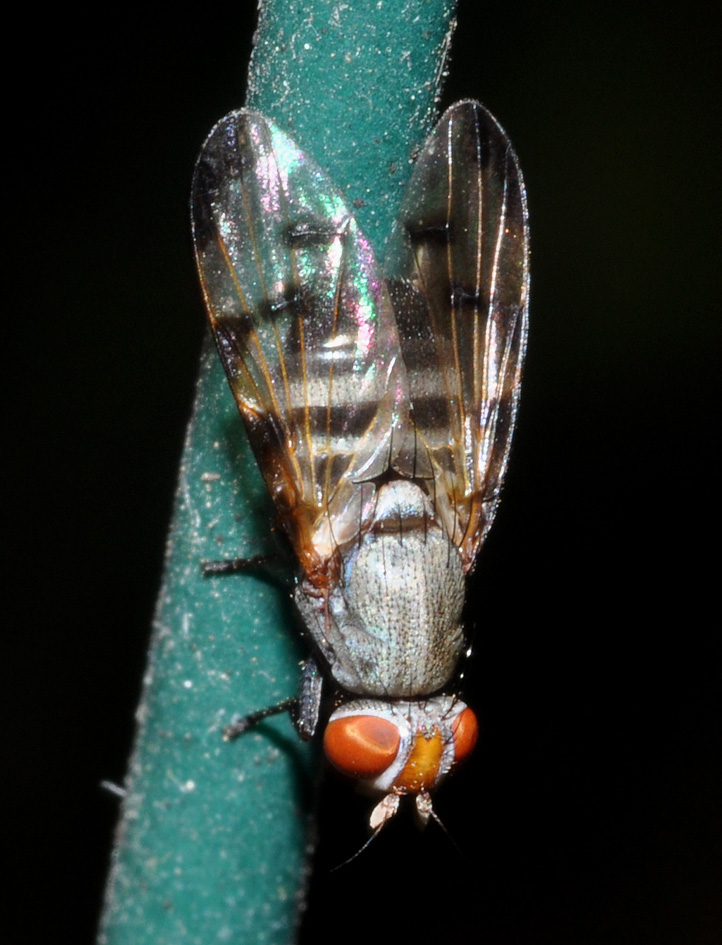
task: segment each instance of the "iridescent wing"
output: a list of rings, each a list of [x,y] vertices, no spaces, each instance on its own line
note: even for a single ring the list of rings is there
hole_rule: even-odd
[[[451,107],[428,139],[413,170],[389,249],[387,268],[404,360],[407,368],[413,424],[394,466],[401,474],[429,480],[429,491],[445,528],[459,550],[468,572],[494,517],[508,457],[517,406],[522,363],[526,345],[528,293],[528,231],[525,192],[517,158],[504,131],[482,105],[465,100]]]
[[[375,490],[362,484],[386,470],[395,439],[400,442],[407,402],[406,381],[392,309],[386,286],[376,271],[373,254],[344,201],[324,173],[273,123],[256,113],[240,109],[217,123],[201,151],[194,179],[192,205],[196,256],[210,321],[220,355],[260,467],[283,525],[307,574],[320,587],[326,582],[335,550],[355,536]]]

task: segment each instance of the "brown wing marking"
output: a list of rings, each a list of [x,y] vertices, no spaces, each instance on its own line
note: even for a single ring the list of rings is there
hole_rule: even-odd
[[[528,283],[528,231],[525,192],[516,156],[503,129],[481,105],[466,101],[449,108],[427,141],[413,170],[389,252],[387,268],[408,376],[414,426],[395,465],[400,473],[430,480],[428,487],[447,532],[459,548],[468,571],[495,515],[513,431],[527,331]]]
[[[255,113],[243,110],[229,114],[213,129],[201,153],[194,180],[193,214],[196,255],[210,320],[219,352],[255,453],[282,522],[307,573],[321,585],[336,548],[353,539],[369,511],[373,490],[360,482],[381,474],[387,465],[392,439],[400,439],[406,412],[406,381],[389,295],[377,273],[373,253],[344,201],[325,175],[275,124]]]

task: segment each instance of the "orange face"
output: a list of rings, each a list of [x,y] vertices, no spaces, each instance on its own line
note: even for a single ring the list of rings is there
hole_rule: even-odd
[[[332,765],[343,773],[365,783],[370,790],[395,795],[424,795],[433,790],[448,772],[471,753],[478,737],[478,722],[472,710],[453,697],[437,697],[422,703],[401,703],[391,707],[383,703],[353,703],[345,705],[331,716],[324,735],[324,750]]]

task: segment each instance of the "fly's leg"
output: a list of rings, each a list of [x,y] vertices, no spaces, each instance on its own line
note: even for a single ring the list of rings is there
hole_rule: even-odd
[[[228,575],[257,570],[269,573],[275,577],[275,567],[278,562],[277,556],[270,554],[257,555],[246,558],[227,559],[214,561],[201,561],[201,569],[204,576]]]
[[[323,679],[313,659],[309,659],[304,666],[299,695],[237,719],[224,729],[224,739],[228,741],[234,740],[268,717],[288,712],[299,736],[305,741],[313,738],[318,722],[322,695]]]
[[[224,729],[224,738],[228,741],[234,740],[265,719],[278,714],[288,713],[301,739],[308,740],[313,737],[318,723],[322,695],[323,679],[314,660],[310,658],[305,664],[302,674],[299,695],[236,719]],[[256,571],[282,586],[290,584],[288,563],[283,556],[275,554],[263,554],[244,558],[200,562],[203,576],[211,577]]]
[[[232,723],[225,727],[223,736],[226,741],[230,741],[234,740],[252,728],[258,723],[271,716],[288,712],[293,718],[299,699],[294,697],[284,700],[276,705],[267,707],[237,719]]]
[[[201,569],[203,576],[211,578],[242,573],[254,574],[270,581],[274,584],[287,590],[293,586],[293,568],[291,559],[285,552],[285,547],[279,542],[278,552],[253,555],[249,557],[218,560],[207,560],[201,561]]]
[[[270,579],[285,589],[292,583],[294,567],[294,559],[292,550],[286,538],[275,526],[272,531],[274,550],[262,554],[252,555],[248,557],[217,560],[201,560],[201,570],[204,577],[224,576],[246,572],[255,572]]]

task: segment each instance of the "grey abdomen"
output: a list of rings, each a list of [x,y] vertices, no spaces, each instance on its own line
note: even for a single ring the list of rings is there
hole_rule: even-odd
[[[345,555],[343,578],[329,596],[327,619],[311,600],[299,593],[297,602],[310,631],[328,662],[330,673],[337,684],[352,692],[373,696],[414,697],[425,696],[442,688],[453,676],[464,646],[460,617],[464,599],[464,578],[461,560],[456,548],[438,526],[427,521],[426,527],[412,526],[405,531],[373,532],[366,535],[360,546]]]
[[[360,550],[348,573],[348,603],[360,626],[365,628],[347,648],[346,661],[333,669],[335,675],[346,670],[360,677],[365,691],[373,694],[409,697],[431,693],[442,687],[453,675],[464,645],[460,620],[464,597],[464,579],[459,554],[440,529],[433,529],[425,534],[418,529],[410,534],[375,534]]]

